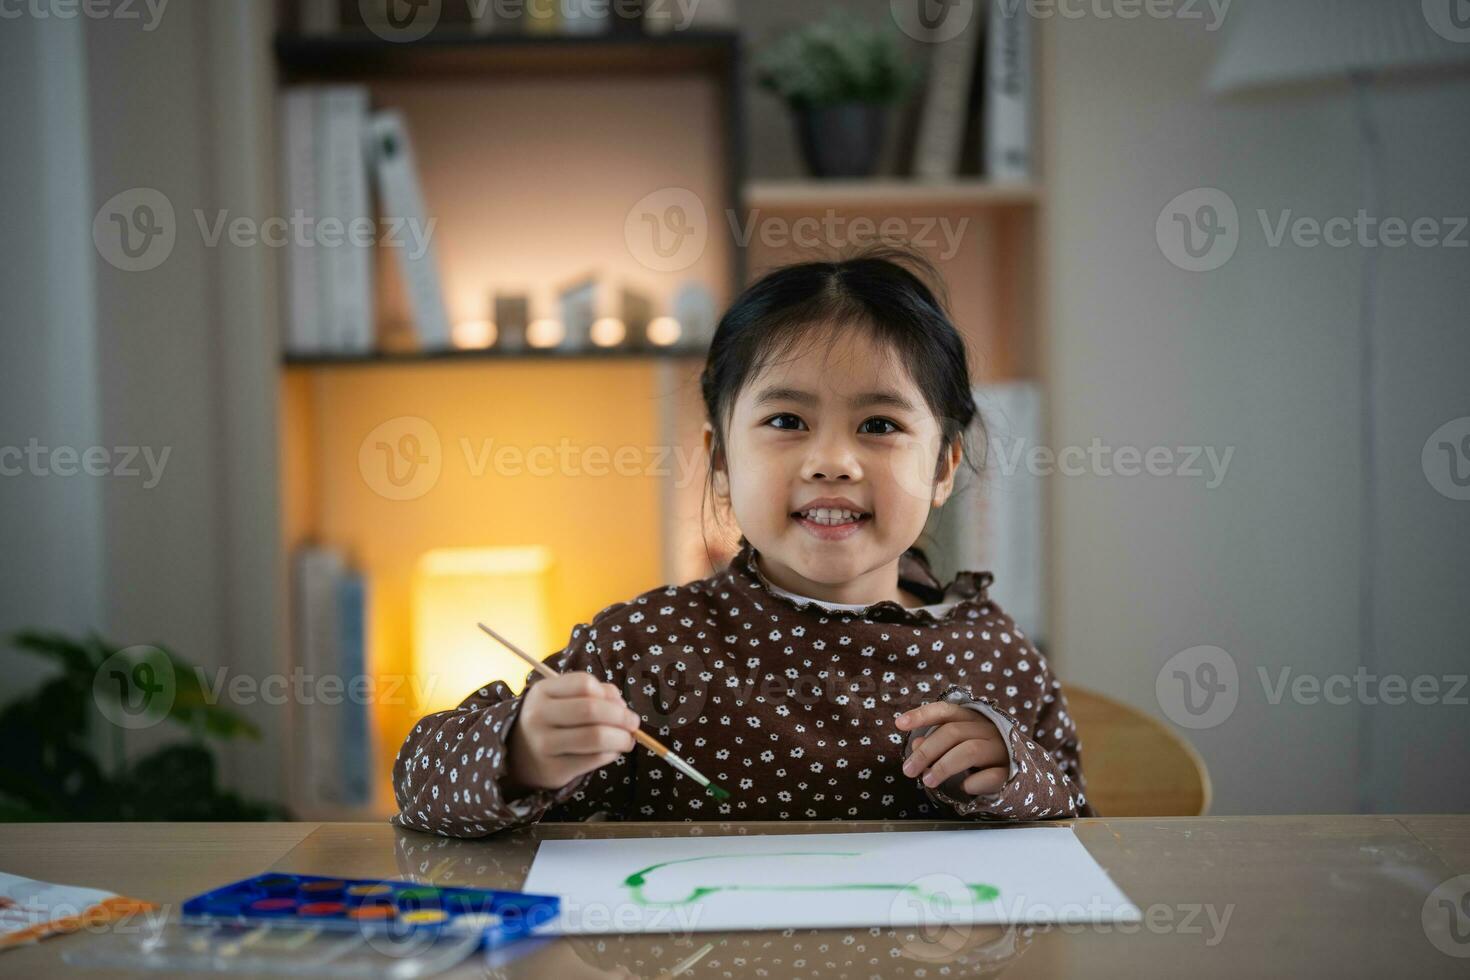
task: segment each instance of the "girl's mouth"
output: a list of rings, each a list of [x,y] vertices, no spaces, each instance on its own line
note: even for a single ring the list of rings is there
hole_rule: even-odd
[[[806,512],[795,512],[790,516],[809,533],[821,540],[828,541],[838,541],[846,539],[866,525],[872,518],[872,514],[847,511],[836,511],[823,509]]]

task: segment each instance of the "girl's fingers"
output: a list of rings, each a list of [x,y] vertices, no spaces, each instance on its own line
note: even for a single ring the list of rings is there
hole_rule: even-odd
[[[943,701],[927,703],[897,715],[894,724],[900,730],[913,730],[924,726],[975,716],[973,709]]]
[[[540,687],[545,695],[555,698],[589,698],[606,699],[604,688],[611,686],[597,680],[593,675],[584,671],[573,671],[553,677],[547,677],[537,681],[535,687]]]
[[[1000,742],[999,732],[989,720],[981,718],[976,720],[951,722],[940,725],[925,736],[914,736],[910,744],[911,754],[902,767],[905,775],[916,776],[922,774],[924,770],[960,742],[971,739]],[[972,710],[969,715],[974,718],[975,714]]]
[[[924,784],[933,788],[956,774],[971,768],[986,768],[1009,762],[1005,747],[1001,743],[975,739],[969,739],[952,748],[934,763],[923,777]]]
[[[984,769],[965,778],[961,786],[967,794],[977,796],[984,796],[999,793],[1009,775],[1007,766],[998,766]]]
[[[577,727],[591,725],[603,725],[633,730],[640,726],[638,716],[624,705],[600,698],[557,698],[547,704],[543,715],[544,723],[552,727]]]
[[[636,743],[633,735],[628,730],[604,725],[588,725],[572,728],[552,728],[545,733],[543,754],[547,756],[560,756],[599,755],[607,753],[623,753],[632,750]]]

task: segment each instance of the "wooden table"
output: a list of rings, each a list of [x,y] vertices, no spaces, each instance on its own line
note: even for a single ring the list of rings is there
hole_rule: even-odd
[[[1075,820],[1077,836],[1146,916],[1135,927],[1057,926],[933,931],[909,929],[806,930],[546,939],[499,968],[470,963],[446,976],[586,978],[663,976],[697,955],[682,977],[956,977],[1004,973],[1008,978],[1082,975],[1112,977],[1470,977],[1470,898],[1458,892],[1462,918],[1451,923],[1452,904],[1426,901],[1441,883],[1470,872],[1470,816],[1378,816],[1363,815]],[[519,888],[540,840],[557,838],[965,829],[965,823],[619,823],[545,824],[484,840],[461,841],[396,830],[384,824],[85,824],[7,825],[0,843],[0,870],[35,878],[106,889],[160,903],[173,903],[217,885],[266,870],[364,877],[413,877],[453,884]],[[69,972],[62,952],[94,938],[78,933],[0,955],[0,976],[38,977]]]

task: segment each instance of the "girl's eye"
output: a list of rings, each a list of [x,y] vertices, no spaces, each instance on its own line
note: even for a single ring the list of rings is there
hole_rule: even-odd
[[[865,421],[863,424],[864,430],[868,426],[873,425],[888,426],[888,430],[879,431],[875,432],[866,430],[866,434],[872,434],[885,435],[899,430],[897,424],[888,419],[880,418],[874,418]]]
[[[773,417],[767,421],[766,425],[771,425],[781,420],[788,420],[795,423],[795,426],[804,426],[804,424],[800,418],[790,413],[784,413]],[[790,431],[795,430],[794,426],[778,425],[773,426],[778,429]]]

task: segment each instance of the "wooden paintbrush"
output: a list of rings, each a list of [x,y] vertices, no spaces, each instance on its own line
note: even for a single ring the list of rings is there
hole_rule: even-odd
[[[704,788],[710,795],[719,800],[729,799],[730,794],[714,783],[652,736],[640,729],[633,732],[636,741]],[[523,660],[545,677],[551,678],[559,676],[558,672],[533,657],[482,623],[478,623],[479,628]]]

